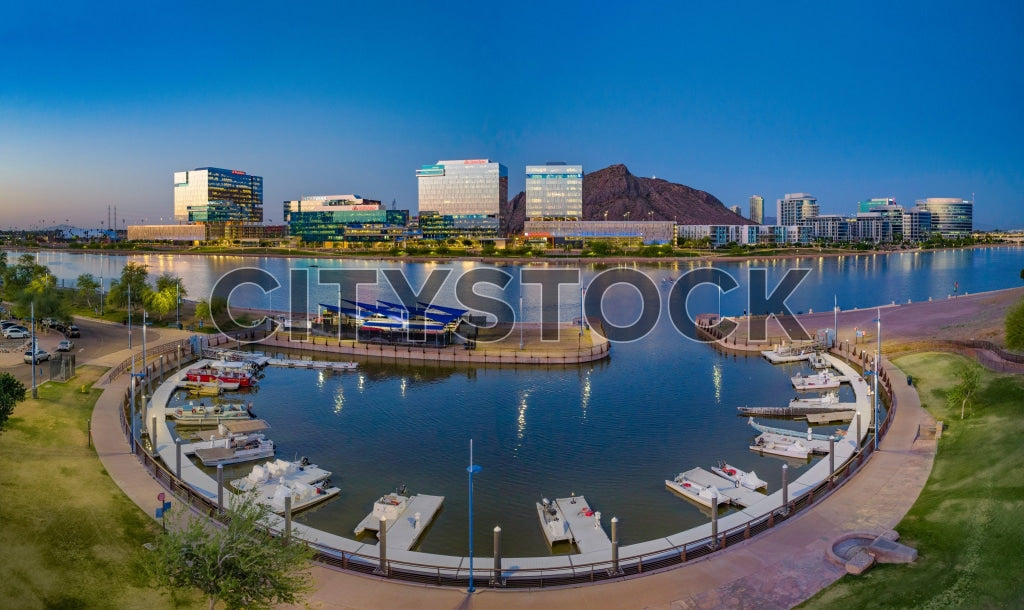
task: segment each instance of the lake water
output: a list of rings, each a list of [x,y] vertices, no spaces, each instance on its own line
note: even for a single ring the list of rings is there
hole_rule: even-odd
[[[475,461],[483,470],[473,478],[476,554],[488,554],[493,526],[501,525],[506,556],[548,554],[533,505],[541,499],[584,494],[606,524],[617,515],[623,545],[672,534],[708,520],[707,513],[664,489],[664,480],[695,466],[708,468],[721,459],[756,472],[777,490],[782,460],[752,454],[747,446],[756,433],[736,413],[736,406],[783,406],[794,394],[788,378],[807,365],[772,366],[759,357],[727,355],[679,336],[665,315],[642,341],[614,344],[609,360],[565,368],[511,368],[363,363],[357,372],[335,373],[268,368],[258,391],[239,398],[253,401],[257,414],[270,422],[279,458],[305,457],[336,473],[332,480],[343,489],[340,497],[297,518],[301,521],[348,537],[378,496],[405,483],[411,492],[446,496],[444,508],[418,548],[427,552],[466,555],[469,439],[474,439]],[[741,280],[749,267],[767,267],[771,288],[789,268],[803,267],[812,271],[788,301],[792,311],[831,310],[834,295],[843,309],[934,298],[1019,286],[1024,253],[1019,247],[790,260],[714,263]],[[169,271],[184,278],[192,299],[205,294],[220,275],[238,266],[258,266],[284,279],[288,269],[318,264],[320,269],[402,267],[416,287],[435,268],[452,268],[454,277],[476,263],[402,264],[389,262],[164,255],[110,256],[41,252],[38,259],[68,283],[84,271],[110,278],[128,260],[146,263],[154,274]],[[618,286],[607,293],[603,307],[610,321],[624,326],[640,314],[640,300],[632,288]],[[663,281],[700,265],[684,261],[670,264],[630,266],[650,276],[666,304],[670,284]],[[539,293],[512,283],[506,296],[515,309],[522,294],[524,319],[534,322],[540,315]],[[239,288],[231,303],[282,310],[286,299]],[[717,292],[701,288],[690,298],[690,312],[717,311]],[[565,320],[579,315],[579,288],[568,287],[558,314]],[[730,294],[722,298],[721,311],[736,315],[746,307],[744,298]],[[336,302],[336,293],[314,285],[309,302]],[[361,300],[391,297],[383,284],[359,295]],[[584,284],[607,267],[588,265],[581,267]],[[446,284],[436,302],[452,305],[453,288]],[[228,476],[243,476],[252,465],[228,467]],[[799,422],[772,422],[800,430]],[[802,466],[790,462],[792,480]],[[516,275],[518,266],[502,267]],[[843,400],[853,399],[845,387]]]

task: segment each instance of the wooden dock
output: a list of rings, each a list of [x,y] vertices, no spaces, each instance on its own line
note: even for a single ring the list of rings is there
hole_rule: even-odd
[[[580,552],[585,553],[611,549],[611,542],[600,522],[601,513],[590,508],[584,496],[575,496],[568,498],[561,498],[555,500],[564,518],[567,522],[573,538]]]
[[[700,467],[696,467],[682,474],[688,479],[700,485],[717,489],[720,495],[726,497],[729,501],[742,507],[750,506],[764,499],[767,495],[740,486],[736,483]]]

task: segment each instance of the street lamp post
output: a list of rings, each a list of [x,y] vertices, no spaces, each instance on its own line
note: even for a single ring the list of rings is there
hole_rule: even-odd
[[[176,282],[176,327],[180,327],[180,277]]]
[[[838,346],[838,324],[837,320],[838,316],[838,310],[837,297],[838,296],[834,295],[834,323],[833,330],[834,334],[833,339],[833,343],[832,347]]]
[[[36,342],[35,329],[34,306],[34,300],[30,305],[31,349],[32,384],[32,395],[33,399],[39,398],[38,397],[36,374]]]
[[[873,443],[875,452],[878,448],[878,439],[880,426],[878,417],[879,413],[879,403],[878,388],[879,376],[881,365],[880,359],[881,345],[880,314],[880,308],[876,310],[877,336],[877,344],[874,377],[874,416],[875,424],[874,439]]]
[[[519,316],[520,336],[519,349],[522,350],[524,349],[523,320],[523,300],[522,295],[519,299]]]
[[[473,475],[481,471],[481,467],[473,464],[473,442],[471,438],[470,443],[470,464],[467,468],[469,483],[469,584],[467,592],[472,594],[475,590],[473,571]]]
[[[131,290],[130,283],[128,283],[127,288],[127,310],[128,318],[127,322],[128,328],[128,347],[130,351],[132,348],[132,338],[131,334],[132,330],[131,305]]]

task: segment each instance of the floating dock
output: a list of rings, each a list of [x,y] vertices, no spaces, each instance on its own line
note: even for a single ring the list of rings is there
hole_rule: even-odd
[[[793,442],[798,441],[813,454],[818,455],[827,455],[829,451],[829,441],[815,438],[809,439],[798,435],[780,434],[769,432],[762,432],[757,439],[763,439],[765,445],[771,445],[782,446]],[[759,452],[757,444],[750,448]],[[770,452],[766,449],[762,449],[766,453]]]
[[[584,496],[574,496],[569,498],[563,498],[555,500],[564,518],[567,522],[573,538],[580,552],[585,553],[596,551],[611,551],[611,542],[600,523],[601,512],[591,510]]]
[[[268,358],[267,365],[289,368],[302,368],[320,370],[345,371],[356,370],[359,364],[355,362],[341,362],[295,359]]]
[[[824,414],[850,411],[856,407],[856,403],[834,403],[829,406],[812,406],[766,407],[736,407],[740,415],[785,418],[794,418],[806,416],[812,414]]]
[[[725,496],[729,501],[742,507],[750,506],[766,498],[766,495],[741,486],[712,472],[705,470],[699,466],[683,473],[686,478],[700,485],[717,489],[720,496]]]
[[[852,410],[834,410],[818,413],[807,413],[806,418],[809,423],[820,425],[835,422],[845,422],[852,421],[856,411]],[[851,404],[851,407],[856,406]]]
[[[406,499],[404,509],[400,511],[394,519],[389,518],[387,524],[386,547],[393,550],[409,550],[414,547],[425,530],[433,521],[440,510],[444,500],[443,496],[417,494]],[[371,531],[378,532],[380,525],[379,511],[374,510],[365,517],[355,529],[357,535],[365,531]]]

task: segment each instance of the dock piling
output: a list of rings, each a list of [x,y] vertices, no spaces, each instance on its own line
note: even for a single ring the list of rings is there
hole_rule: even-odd
[[[712,530],[711,537],[711,549],[717,549],[718,543],[718,492],[716,488],[711,488],[711,526]]]
[[[783,506],[782,514],[787,516],[789,511],[788,504],[788,464],[784,463],[781,468],[782,470],[781,480],[782,492],[782,508]]]
[[[829,471],[831,476],[835,470],[834,458],[835,444],[835,435],[830,435],[829,440],[829,464],[830,466]]]
[[[292,523],[292,497],[290,493],[284,497],[284,502],[285,532],[284,537],[286,542],[290,542]]]
[[[378,569],[374,572],[380,575],[387,576],[387,556],[386,552],[387,544],[387,518],[382,516],[379,521],[378,537],[380,542],[378,544],[380,561]]]
[[[501,530],[500,526],[495,526],[493,532],[493,541],[494,563],[493,573],[491,583],[494,586],[504,586],[504,580],[502,576],[501,547]]]
[[[856,430],[856,435],[854,441],[854,446],[855,448],[859,447],[861,435],[861,421],[860,412],[858,411],[855,416]]]
[[[617,517],[613,517],[611,520],[611,548],[612,566],[610,574],[614,575],[618,575],[622,573],[619,563],[618,542],[618,525],[619,521]]]
[[[176,452],[175,475],[180,482],[181,478],[181,468],[182,448],[181,439],[178,437],[175,438]]]
[[[217,506],[218,512],[223,512],[224,507],[223,496],[224,489],[223,480],[223,464],[217,464]]]

